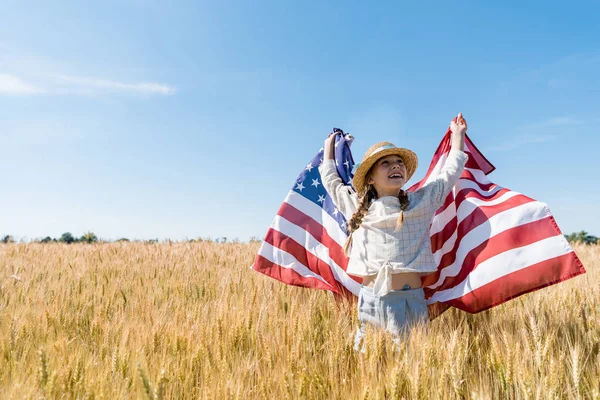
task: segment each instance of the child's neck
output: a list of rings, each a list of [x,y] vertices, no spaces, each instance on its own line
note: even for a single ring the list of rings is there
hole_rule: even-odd
[[[400,191],[401,189],[391,189],[386,190],[384,189],[378,190],[376,189],[377,194],[377,198],[386,197],[399,197]]]

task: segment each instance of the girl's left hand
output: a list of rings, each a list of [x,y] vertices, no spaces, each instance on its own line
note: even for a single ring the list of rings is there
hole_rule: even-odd
[[[467,123],[462,114],[463,113],[459,113],[457,117],[451,121],[450,126],[451,132],[455,134],[465,134],[467,131]]]

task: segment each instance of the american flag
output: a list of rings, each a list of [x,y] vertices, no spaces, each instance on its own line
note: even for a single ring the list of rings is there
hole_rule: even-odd
[[[469,158],[463,174],[434,217],[430,230],[431,245],[438,271],[423,278],[425,294],[432,319],[451,306],[472,313],[483,311],[526,293],[554,284],[584,273],[585,269],[560,230],[547,205],[517,192],[502,187],[490,181],[487,175],[495,169],[467,136],[465,145]],[[437,175],[443,166],[450,150],[451,133],[449,129],[435,153],[425,177],[408,190],[416,191]]]
[[[345,218],[337,209],[323,186],[318,168],[323,161],[323,149],[321,149],[303,169],[288,193],[272,223],[260,248],[252,268],[271,277],[292,285],[328,290],[337,295],[358,295],[360,288],[360,279],[356,279],[346,274],[348,259],[344,254],[343,247],[348,237]],[[338,173],[346,185],[351,182],[354,163],[350,149],[353,139],[351,135],[339,131],[336,135],[335,154]]]
[[[521,295],[565,280],[585,272],[584,267],[562,234],[546,205],[521,194],[501,187],[491,182],[486,176],[495,169],[467,136],[465,145],[469,158],[461,178],[434,217],[430,230],[432,248],[438,271],[423,278],[426,299],[432,319],[451,306],[474,314]],[[359,294],[360,280],[346,274],[347,259],[342,250],[347,237],[346,222],[323,187],[317,166],[322,162],[323,152],[322,148],[300,174],[285,199],[267,233],[252,268],[287,284],[327,290],[339,295]],[[346,185],[351,183],[353,162],[350,148],[352,137],[344,132],[336,136],[335,155],[338,173]],[[450,131],[449,129],[435,153],[425,177],[407,190],[415,191],[436,177],[444,164],[450,149]]]

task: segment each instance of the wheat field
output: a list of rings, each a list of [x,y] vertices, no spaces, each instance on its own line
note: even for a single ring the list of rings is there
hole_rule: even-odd
[[[371,330],[365,355],[353,351],[352,335],[357,322],[354,304],[337,303],[329,293],[284,285],[249,269],[259,244],[218,244],[206,242],[149,244],[140,243],[74,244],[0,244],[0,398],[157,399],[248,399],[255,398],[412,399],[451,398],[498,399],[600,398],[600,246],[574,245],[589,273],[516,299],[475,316],[451,309],[432,322],[427,330],[416,327],[400,348],[393,347],[389,335]]]

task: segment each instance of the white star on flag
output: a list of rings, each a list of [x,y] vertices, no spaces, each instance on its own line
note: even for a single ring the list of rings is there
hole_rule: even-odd
[[[302,183],[301,181],[297,186],[296,189],[301,191],[305,188]]]
[[[323,203],[325,200],[325,195],[319,195],[318,199],[318,203],[319,202]]]
[[[310,162],[306,167],[306,171],[307,169],[310,173],[313,167],[314,168]]]
[[[312,179],[312,183],[311,186],[319,187],[318,186],[320,185],[320,181],[319,183],[318,179]]]

